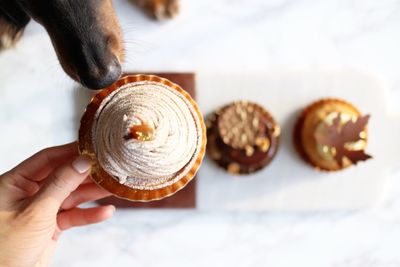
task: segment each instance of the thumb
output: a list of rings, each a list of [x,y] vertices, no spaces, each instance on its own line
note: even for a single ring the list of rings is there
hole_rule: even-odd
[[[46,206],[47,209],[51,209],[57,212],[65,199],[81,184],[88,175],[91,167],[91,161],[89,157],[85,156],[78,156],[75,160],[64,165],[58,168],[54,171],[47,177],[43,186],[35,196],[33,202],[33,204],[43,203],[43,201],[50,201],[50,207]]]

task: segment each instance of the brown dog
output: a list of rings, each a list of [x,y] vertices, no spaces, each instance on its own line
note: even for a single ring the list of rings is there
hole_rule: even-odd
[[[124,59],[124,50],[122,32],[112,5],[112,0],[0,0],[0,50],[11,47],[21,38],[24,29],[31,18],[44,26],[50,37],[62,67],[71,78],[92,89],[100,89],[108,86],[115,82],[121,75],[121,63]],[[157,19],[169,18],[177,14],[179,8],[177,0],[130,0],[141,6],[152,16]]]

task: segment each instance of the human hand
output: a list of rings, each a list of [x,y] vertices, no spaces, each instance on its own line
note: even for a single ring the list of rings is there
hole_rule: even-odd
[[[61,232],[72,227],[86,225],[103,221],[111,217],[115,210],[115,206],[102,206],[84,209],[76,207],[85,202],[96,200],[111,195],[96,185],[88,177],[91,165],[88,157],[78,155],[77,143],[71,143],[63,146],[48,148],[36,154],[8,172],[0,176],[0,267],[32,267],[47,266],[52,255]]]

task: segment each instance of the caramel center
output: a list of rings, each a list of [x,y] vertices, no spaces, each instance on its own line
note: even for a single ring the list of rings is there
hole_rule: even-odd
[[[154,134],[154,129],[146,124],[141,124],[139,125],[135,125],[130,128],[130,138],[132,138],[141,141],[149,141],[153,140]]]

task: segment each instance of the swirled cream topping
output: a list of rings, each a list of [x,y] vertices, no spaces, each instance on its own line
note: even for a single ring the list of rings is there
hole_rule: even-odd
[[[148,81],[127,84],[114,91],[103,100],[96,113],[92,131],[94,149],[99,163],[102,168],[121,183],[132,188],[144,190],[158,189],[175,183],[188,173],[193,166],[199,154],[201,148],[202,136],[201,120],[191,102],[176,90],[158,82]],[[132,135],[134,129],[146,129],[136,135]]]

